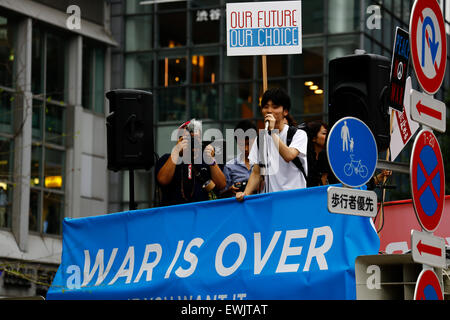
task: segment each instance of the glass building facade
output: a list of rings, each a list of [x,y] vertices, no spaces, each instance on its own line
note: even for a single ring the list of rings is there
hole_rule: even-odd
[[[262,56],[226,56],[226,3],[243,1],[200,0],[163,2],[155,1],[128,0],[112,3],[112,31],[120,35],[122,47],[112,51],[113,69],[115,62],[122,62],[123,68],[112,73],[112,88],[120,87],[147,90],[154,94],[154,116],[155,152],[160,156],[170,151],[175,143],[169,139],[171,131],[188,119],[195,118],[203,120],[203,128],[217,128],[225,134],[226,129],[233,128],[240,119],[247,118],[255,121],[261,129],[262,123],[258,105],[262,91]],[[357,49],[391,58],[396,26],[408,30],[413,0],[370,1],[366,0],[302,0],[302,54],[292,55],[267,55],[268,87],[280,86],[287,90],[292,100],[291,113],[299,123],[314,119],[327,120],[328,63],[332,59],[353,53]],[[140,172],[136,188],[141,194],[137,195],[138,207],[145,208],[155,205],[154,177],[151,172]],[[393,182],[397,187],[387,199],[410,198],[409,175],[396,174]],[[127,210],[128,188],[127,172],[117,181],[117,190],[122,190],[122,200],[112,204],[116,210]],[[445,100],[449,83],[448,71],[441,89],[434,97],[440,100]],[[409,162],[410,143],[396,161]],[[413,81],[413,88],[419,88],[411,66],[408,71]],[[443,12],[450,12],[450,4],[441,0]],[[445,15],[446,28],[449,32],[449,15]]]
[[[0,1],[0,234],[2,241],[0,252],[0,297],[19,295],[29,296],[45,294],[61,255],[62,222],[64,218],[107,213],[107,185],[105,117],[104,93],[109,89],[110,77],[110,46],[116,45],[109,32],[109,4],[105,1],[76,0],[69,2],[81,8],[82,15],[80,29],[70,29],[66,23],[69,16],[66,10],[69,5],[67,1],[51,0],[17,1]]]

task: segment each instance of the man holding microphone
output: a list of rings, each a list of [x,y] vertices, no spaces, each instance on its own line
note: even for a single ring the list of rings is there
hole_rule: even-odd
[[[305,131],[301,130],[296,130],[289,145],[287,145],[288,130],[289,126],[286,122],[291,123],[292,119],[289,113],[291,103],[288,95],[282,88],[273,88],[266,91],[263,95],[261,102],[261,111],[264,118],[266,129],[264,135],[260,135],[255,139],[264,138],[259,141],[254,143],[249,155],[250,164],[254,166],[245,190],[236,194],[237,201],[243,201],[246,196],[254,193],[260,189],[260,185],[264,180],[264,188],[265,192],[271,192],[303,188],[306,188],[306,179],[303,173],[292,161],[298,157],[307,175],[307,161],[306,157],[307,147],[307,135]],[[264,150],[262,152],[258,151],[260,147]]]

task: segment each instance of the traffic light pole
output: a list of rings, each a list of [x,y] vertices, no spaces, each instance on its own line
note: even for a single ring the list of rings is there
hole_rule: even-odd
[[[137,209],[137,205],[134,200],[134,169],[129,169],[129,188],[130,192],[129,199],[129,210],[135,210]]]

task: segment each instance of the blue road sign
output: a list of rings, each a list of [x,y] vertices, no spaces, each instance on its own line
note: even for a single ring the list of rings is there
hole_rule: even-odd
[[[327,153],[330,166],[337,179],[347,186],[354,187],[358,187],[364,185],[370,180],[374,173],[376,168],[378,152],[375,140],[372,133],[365,123],[358,119],[353,117],[345,117],[336,122],[329,133],[327,145]]]

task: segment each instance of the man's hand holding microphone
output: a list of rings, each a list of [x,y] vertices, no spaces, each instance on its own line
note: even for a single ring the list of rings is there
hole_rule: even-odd
[[[259,184],[258,178],[255,182],[255,179],[252,179],[252,176],[259,176],[259,167],[254,165],[252,173],[246,187],[244,191],[236,193],[236,199],[240,202],[244,201],[245,196],[252,194],[254,190],[256,190]],[[275,128],[276,119],[275,118],[271,113],[267,113],[264,118],[265,122],[265,130],[269,132]]]

